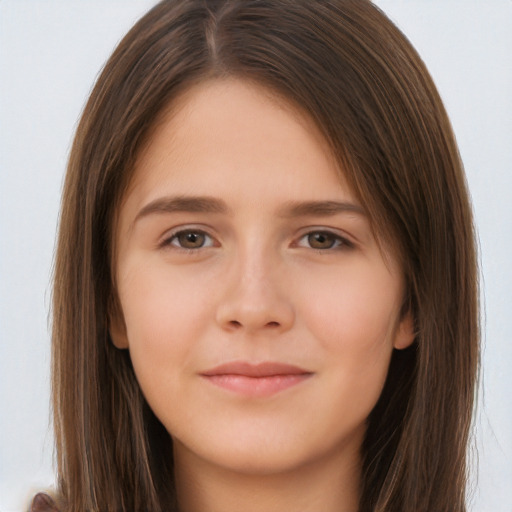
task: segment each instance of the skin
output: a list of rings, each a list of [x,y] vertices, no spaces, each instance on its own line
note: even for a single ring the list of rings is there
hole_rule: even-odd
[[[176,482],[181,511],[346,511],[357,510],[360,475],[360,450],[366,419],[382,391],[393,348],[403,349],[414,340],[410,316],[400,317],[404,288],[402,272],[391,253],[384,255],[373,236],[367,216],[347,186],[323,139],[311,121],[259,86],[237,79],[208,81],[190,88],[160,120],[137,164],[133,180],[120,210],[116,233],[116,277],[122,314],[111,317],[111,336],[116,347],[129,350],[138,381],[150,406],[174,440]],[[209,369],[232,361],[286,363],[303,369],[308,376],[293,385],[263,397],[220,387],[202,375]],[[296,208],[297,204],[328,201],[331,208]],[[169,199],[198,197],[217,201],[175,201]],[[343,208],[332,208],[333,202],[346,204]]]

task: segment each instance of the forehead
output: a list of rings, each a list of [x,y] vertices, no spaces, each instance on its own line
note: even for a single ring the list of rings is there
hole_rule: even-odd
[[[170,104],[158,118],[144,147],[137,160],[130,190],[138,195],[151,194],[150,190],[165,182],[177,189],[192,181],[206,192],[211,189],[243,187],[251,177],[257,182],[271,181],[286,184],[291,193],[298,193],[301,184],[314,182],[318,187],[333,190],[347,187],[340,169],[326,141],[314,123],[288,101],[257,84],[236,79],[206,81],[190,87]],[[258,193],[256,187],[251,194]],[[221,181],[228,178],[229,182]]]

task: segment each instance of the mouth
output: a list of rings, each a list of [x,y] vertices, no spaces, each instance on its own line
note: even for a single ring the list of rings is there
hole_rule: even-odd
[[[258,364],[253,364],[246,362],[232,362],[215,367],[199,374],[213,385],[244,396],[262,398],[271,396],[301,383],[310,378],[314,373],[296,366],[274,362],[266,362]]]

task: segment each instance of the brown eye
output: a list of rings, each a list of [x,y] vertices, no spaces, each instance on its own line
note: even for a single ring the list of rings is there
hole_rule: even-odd
[[[349,250],[354,248],[354,245],[351,241],[337,233],[326,230],[316,230],[305,234],[298,240],[297,245],[299,247],[314,249],[318,251]]]
[[[211,237],[205,233],[201,231],[189,230],[185,230],[174,234],[169,240],[168,243],[169,245],[184,249],[198,249],[213,246],[213,241]]]
[[[177,235],[177,239],[181,247],[188,248],[195,248],[202,247],[204,243],[205,237],[203,233],[191,232],[184,232]]]
[[[315,249],[328,249],[332,248],[336,245],[339,245],[340,241],[338,237],[333,234],[325,232],[315,232],[307,235],[307,238],[309,246]]]

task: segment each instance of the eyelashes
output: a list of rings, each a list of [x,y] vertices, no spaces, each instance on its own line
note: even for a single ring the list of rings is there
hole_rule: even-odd
[[[298,247],[306,247],[322,251],[343,248],[353,248],[353,244],[344,237],[329,231],[321,230],[323,231],[312,231],[302,236],[299,240]]]
[[[203,231],[195,229],[185,229],[187,230],[182,230],[175,233],[169,238],[164,241],[164,245],[175,247],[188,250],[194,250],[208,247],[212,247],[215,245],[212,237]]]
[[[221,246],[210,234],[203,230],[195,228],[187,228],[174,231],[159,244],[160,248],[174,249],[188,252],[188,253],[200,251],[198,250]],[[329,230],[321,229],[312,229],[298,238],[291,246],[296,247],[310,249],[320,252],[331,252],[337,250],[345,250],[354,248],[354,243],[337,233]]]

